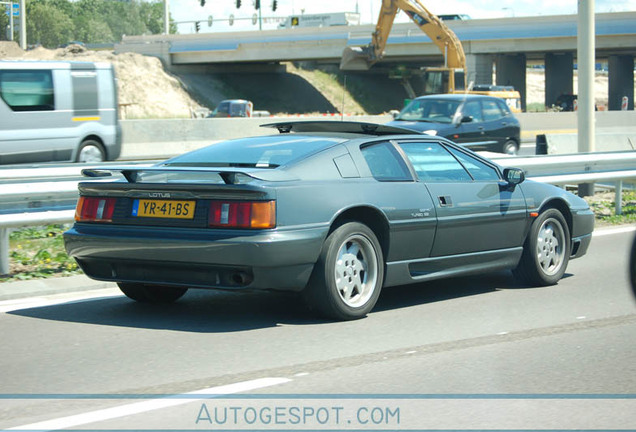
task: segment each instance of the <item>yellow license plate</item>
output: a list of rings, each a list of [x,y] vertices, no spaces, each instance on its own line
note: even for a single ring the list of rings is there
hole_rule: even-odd
[[[158,218],[168,218],[193,219],[195,208],[195,201],[162,200],[144,199],[138,199],[133,202],[132,216]]]

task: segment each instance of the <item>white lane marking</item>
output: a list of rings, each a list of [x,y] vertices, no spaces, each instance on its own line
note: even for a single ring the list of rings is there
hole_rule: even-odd
[[[599,236],[611,235],[616,234],[622,234],[636,231],[636,226],[625,226],[627,227],[612,228],[602,229],[594,231],[593,234],[594,237]]]
[[[64,304],[69,304],[115,297],[124,296],[118,289],[109,288],[104,289],[81,292],[64,293],[47,296],[34,297],[0,301],[0,313],[5,313],[19,310],[50,306]]]
[[[71,428],[87,424],[119,418],[165,408],[178,406],[205,399],[199,395],[225,395],[254,390],[286,383],[292,381],[291,379],[276,377],[271,377],[242,382],[199,390],[178,395],[178,398],[161,398],[119,406],[51,420],[10,428],[5,430],[35,430],[42,432]]]

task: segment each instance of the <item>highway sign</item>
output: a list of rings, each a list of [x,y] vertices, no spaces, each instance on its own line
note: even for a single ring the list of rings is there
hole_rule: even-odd
[[[20,15],[19,3],[11,3],[13,11],[13,16],[16,17]],[[10,7],[9,4],[5,4],[5,15],[9,16],[9,11]]]

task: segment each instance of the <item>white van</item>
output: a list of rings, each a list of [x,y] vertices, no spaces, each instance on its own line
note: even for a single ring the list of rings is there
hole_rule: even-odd
[[[121,152],[121,130],[118,118],[117,90],[114,69],[110,63],[48,61],[0,61],[0,164],[10,164],[61,161],[86,162],[97,162],[117,159]]]

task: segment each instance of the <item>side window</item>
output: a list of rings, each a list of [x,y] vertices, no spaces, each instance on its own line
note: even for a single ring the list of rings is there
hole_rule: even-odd
[[[496,101],[492,100],[482,100],[483,108],[483,115],[485,121],[494,121],[504,117],[504,114]]]
[[[229,110],[230,106],[229,102],[223,102],[218,105],[218,106],[215,111],[216,111],[216,116],[219,117],[227,117],[229,114]]]
[[[387,142],[361,147],[361,151],[374,178],[380,181],[411,181],[412,177],[410,172],[401,155],[396,150],[391,143]]]
[[[51,71],[40,70],[36,71],[5,70],[0,73],[0,96],[9,107],[14,111],[39,111],[54,110],[54,95],[52,75]]]
[[[474,180],[495,181],[499,181],[500,179],[498,171],[491,166],[486,164],[479,160],[474,158],[469,155],[451,147],[449,147],[449,151],[456,157],[469,172]]]
[[[414,167],[420,180],[430,182],[451,182],[472,181],[471,177],[461,164],[439,143],[428,143],[407,142],[399,144]]]
[[[497,103],[502,111],[504,116],[506,116],[511,114],[511,107],[518,107],[519,102],[520,104],[519,99],[513,98],[509,98],[504,101],[502,100],[497,100]]]
[[[473,118],[473,122],[482,122],[483,120],[480,102],[478,101],[469,101],[464,105],[462,116],[470,116]]]

